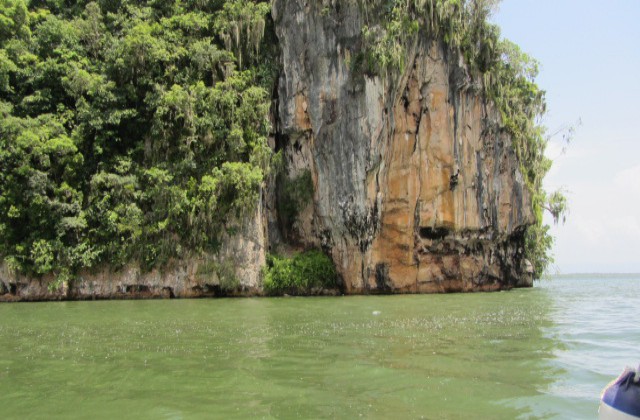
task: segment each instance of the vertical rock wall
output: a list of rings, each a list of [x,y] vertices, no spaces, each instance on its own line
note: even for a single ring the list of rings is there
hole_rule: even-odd
[[[427,38],[417,39],[407,54],[405,71],[397,76],[373,77],[354,70],[353,60],[362,49],[361,29],[365,19],[357,2],[310,2],[302,0],[275,0],[273,14],[282,51],[282,72],[279,84],[278,120],[279,146],[283,149],[290,178],[309,169],[314,183],[314,200],[299,215],[290,235],[304,246],[321,246],[330,253],[350,293],[387,292],[430,292],[491,290],[532,284],[523,255],[523,231],[533,220],[530,199],[509,137],[499,130],[499,116],[481,93],[483,88],[470,78],[460,55]]]
[[[361,31],[367,18],[356,0],[274,0],[273,16],[281,50],[281,70],[275,107],[275,147],[283,151],[288,179],[295,179],[310,172],[313,185],[313,198],[296,211],[295,220],[283,222],[277,201],[286,199],[281,193],[283,188],[271,179],[263,194],[263,204],[235,235],[226,239],[218,255],[175,261],[162,269],[144,273],[136,263],[114,272],[110,266],[79,274],[77,280],[50,291],[51,276],[40,279],[17,276],[5,266],[0,266],[0,300],[28,300],[214,296],[227,293],[245,295],[262,293],[261,270],[265,263],[265,250],[282,242],[301,248],[321,247],[333,258],[347,293],[409,293],[490,290],[531,285],[530,267],[523,256],[524,231],[533,221],[530,199],[509,137],[500,130],[499,114],[481,93],[482,86],[470,78],[460,55],[422,34],[407,51],[405,70],[399,75],[380,77],[362,74],[354,63],[363,49]]]

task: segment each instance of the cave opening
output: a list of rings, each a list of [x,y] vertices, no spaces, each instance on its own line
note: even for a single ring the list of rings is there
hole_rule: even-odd
[[[450,230],[445,227],[420,227],[419,234],[422,239],[437,240],[441,240],[445,238],[449,234]]]

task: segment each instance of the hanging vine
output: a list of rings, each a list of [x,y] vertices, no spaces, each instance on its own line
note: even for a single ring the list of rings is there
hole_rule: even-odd
[[[263,38],[266,24],[265,19],[270,10],[270,3],[254,3],[249,1],[233,0],[225,3],[223,9],[218,15],[214,24],[216,30],[223,41],[226,49],[234,52],[240,69],[249,61],[258,57],[261,42]]]

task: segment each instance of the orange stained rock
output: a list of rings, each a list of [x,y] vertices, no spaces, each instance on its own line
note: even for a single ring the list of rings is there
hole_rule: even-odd
[[[308,112],[307,113],[308,105],[307,99],[303,93],[298,93],[295,98],[295,122],[298,128],[302,131],[311,130],[311,124]]]

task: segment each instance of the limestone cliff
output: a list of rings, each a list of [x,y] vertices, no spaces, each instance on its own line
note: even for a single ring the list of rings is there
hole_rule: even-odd
[[[363,12],[357,2],[320,3],[301,0],[276,0],[272,9],[282,53],[282,70],[278,92],[278,146],[284,151],[290,178],[310,169],[314,186],[314,199],[291,227],[290,237],[303,246],[321,246],[332,256],[348,292],[433,292],[487,290],[532,284],[523,255],[523,231],[533,221],[529,191],[525,186],[509,136],[500,131],[499,116],[482,94],[482,86],[470,78],[461,55],[437,40],[418,37],[407,53],[405,70],[396,75],[384,77],[365,75],[353,70],[352,60],[362,49]]]
[[[381,76],[360,71],[354,63],[365,47],[362,32],[366,17],[358,1],[274,0],[271,14],[280,47],[280,74],[272,110],[274,130],[273,147],[283,153],[286,174],[269,178],[261,194],[261,205],[236,233],[227,237],[218,255],[171,262],[166,268],[145,273],[135,263],[118,270],[107,267],[79,273],[73,282],[50,291],[51,278],[36,279],[19,276],[2,266],[0,270],[0,300],[81,299],[143,297],[187,297],[262,294],[262,271],[267,250],[321,248],[333,259],[347,293],[416,293],[494,290],[532,285],[530,265],[524,258],[524,231],[534,220],[530,193],[525,184],[510,136],[501,130],[500,114],[484,94],[482,82],[471,77],[461,54],[434,37],[416,35],[407,48],[404,69]],[[284,184],[310,174],[313,195],[288,221],[282,211]]]

